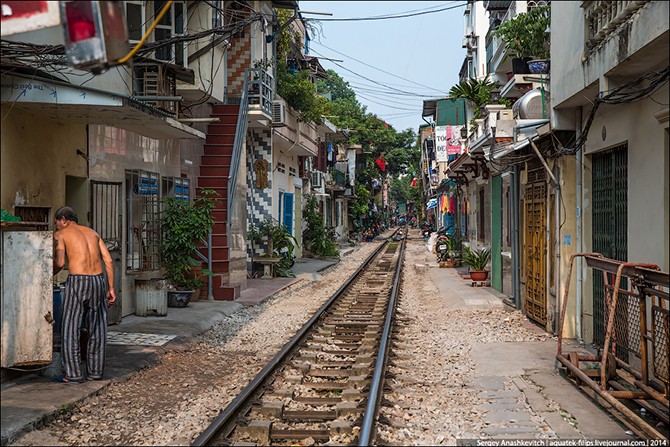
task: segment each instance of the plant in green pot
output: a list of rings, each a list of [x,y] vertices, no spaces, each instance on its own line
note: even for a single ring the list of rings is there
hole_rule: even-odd
[[[515,17],[498,25],[493,34],[494,37],[502,39],[510,55],[515,56],[512,60],[513,72],[519,74],[528,74],[528,63],[532,60],[538,60],[547,61],[546,65],[548,68],[549,47],[550,6],[530,8],[527,13],[520,13]]]
[[[491,254],[490,249],[484,248],[485,249],[474,250],[466,246],[464,255],[463,256],[463,261],[470,266],[469,267],[470,276],[473,281],[485,281],[488,277],[489,272],[485,269],[491,258]]]
[[[191,296],[202,284],[200,278],[194,274],[194,267],[201,265],[201,261],[197,257],[196,251],[206,242],[214,223],[213,212],[219,200],[219,194],[212,190],[205,189],[201,191],[201,196],[192,201],[188,201],[172,197],[163,199],[163,206],[161,220],[162,238],[160,248],[161,263],[165,270],[165,276],[169,281],[172,287],[168,291],[168,307],[185,307],[189,303]],[[208,270],[203,268],[202,273],[206,275],[213,274]]]

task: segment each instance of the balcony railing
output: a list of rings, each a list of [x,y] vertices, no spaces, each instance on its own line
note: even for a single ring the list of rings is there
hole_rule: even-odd
[[[246,70],[250,76],[248,80],[248,102],[250,109],[259,108],[270,116],[272,109],[272,101],[274,97],[274,91],[275,85],[273,76],[268,72],[260,68],[251,68]]]
[[[597,1],[585,1],[582,6],[585,11],[586,35],[586,46],[589,51],[597,47],[604,41],[621,25],[637,11],[650,1],[648,0],[628,1],[624,0],[618,1],[609,1],[597,0]]]

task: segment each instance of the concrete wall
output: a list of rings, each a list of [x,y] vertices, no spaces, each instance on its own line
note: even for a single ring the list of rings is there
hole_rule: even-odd
[[[99,181],[118,182],[122,183],[121,189],[122,211],[122,277],[120,278],[122,295],[122,316],[132,314],[135,310],[135,279],[142,279],[160,277],[161,273],[157,271],[137,272],[126,272],[127,246],[128,237],[127,230],[128,225],[126,211],[126,185],[125,180],[126,170],[137,169],[158,173],[162,176],[180,176],[180,163],[179,140],[157,140],[132,133],[123,129],[99,125],[89,125],[89,139],[90,179]]]
[[[634,14],[628,25],[616,29],[596,52],[590,55],[585,52],[585,14],[579,2],[552,2],[551,27],[554,43],[560,34],[560,44],[553,43],[551,47],[551,101],[554,106],[560,109],[567,105],[588,104],[588,100],[575,95],[595,83],[605,81],[602,77],[616,74],[610,72],[637,52],[664,35],[667,42],[668,26],[670,14],[666,1],[651,1]],[[656,66],[660,68],[667,65],[667,43],[665,52],[646,51],[638,54],[636,63],[640,65]],[[574,123],[569,120],[561,121],[563,117],[560,113],[554,118],[553,128],[574,128]],[[606,90],[614,86],[601,85],[599,90]],[[589,95],[587,99],[592,100],[594,95]],[[570,103],[563,103],[572,98]]]
[[[3,117],[0,136],[1,148],[1,207],[11,213],[16,205],[39,206],[50,206],[53,211],[66,204],[66,176],[87,177],[87,163],[84,157],[76,154],[78,149],[86,154],[87,142],[86,124],[61,123],[47,119],[39,114],[12,109],[12,104],[3,104],[0,110]]]

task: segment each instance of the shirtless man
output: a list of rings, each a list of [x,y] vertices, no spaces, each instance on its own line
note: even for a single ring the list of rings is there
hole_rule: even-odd
[[[101,380],[103,375],[107,334],[107,306],[111,306],[115,301],[113,266],[111,257],[102,238],[92,229],[79,225],[75,211],[69,207],[61,207],[55,214],[55,224],[58,230],[54,233],[55,243],[54,276],[64,267],[67,257],[69,274],[67,278],[64,293],[61,332],[65,376],[54,381],[69,383],[81,383],[84,379],[80,365],[80,329],[83,313],[86,308],[89,334],[87,353],[87,379],[92,380]],[[105,282],[102,261],[104,261],[107,277]]]

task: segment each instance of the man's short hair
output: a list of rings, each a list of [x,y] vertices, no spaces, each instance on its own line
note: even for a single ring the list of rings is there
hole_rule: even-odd
[[[59,220],[64,217],[67,221],[72,221],[78,223],[78,219],[76,213],[73,208],[68,206],[63,206],[65,207],[62,207],[56,211],[55,216],[56,220]]]

